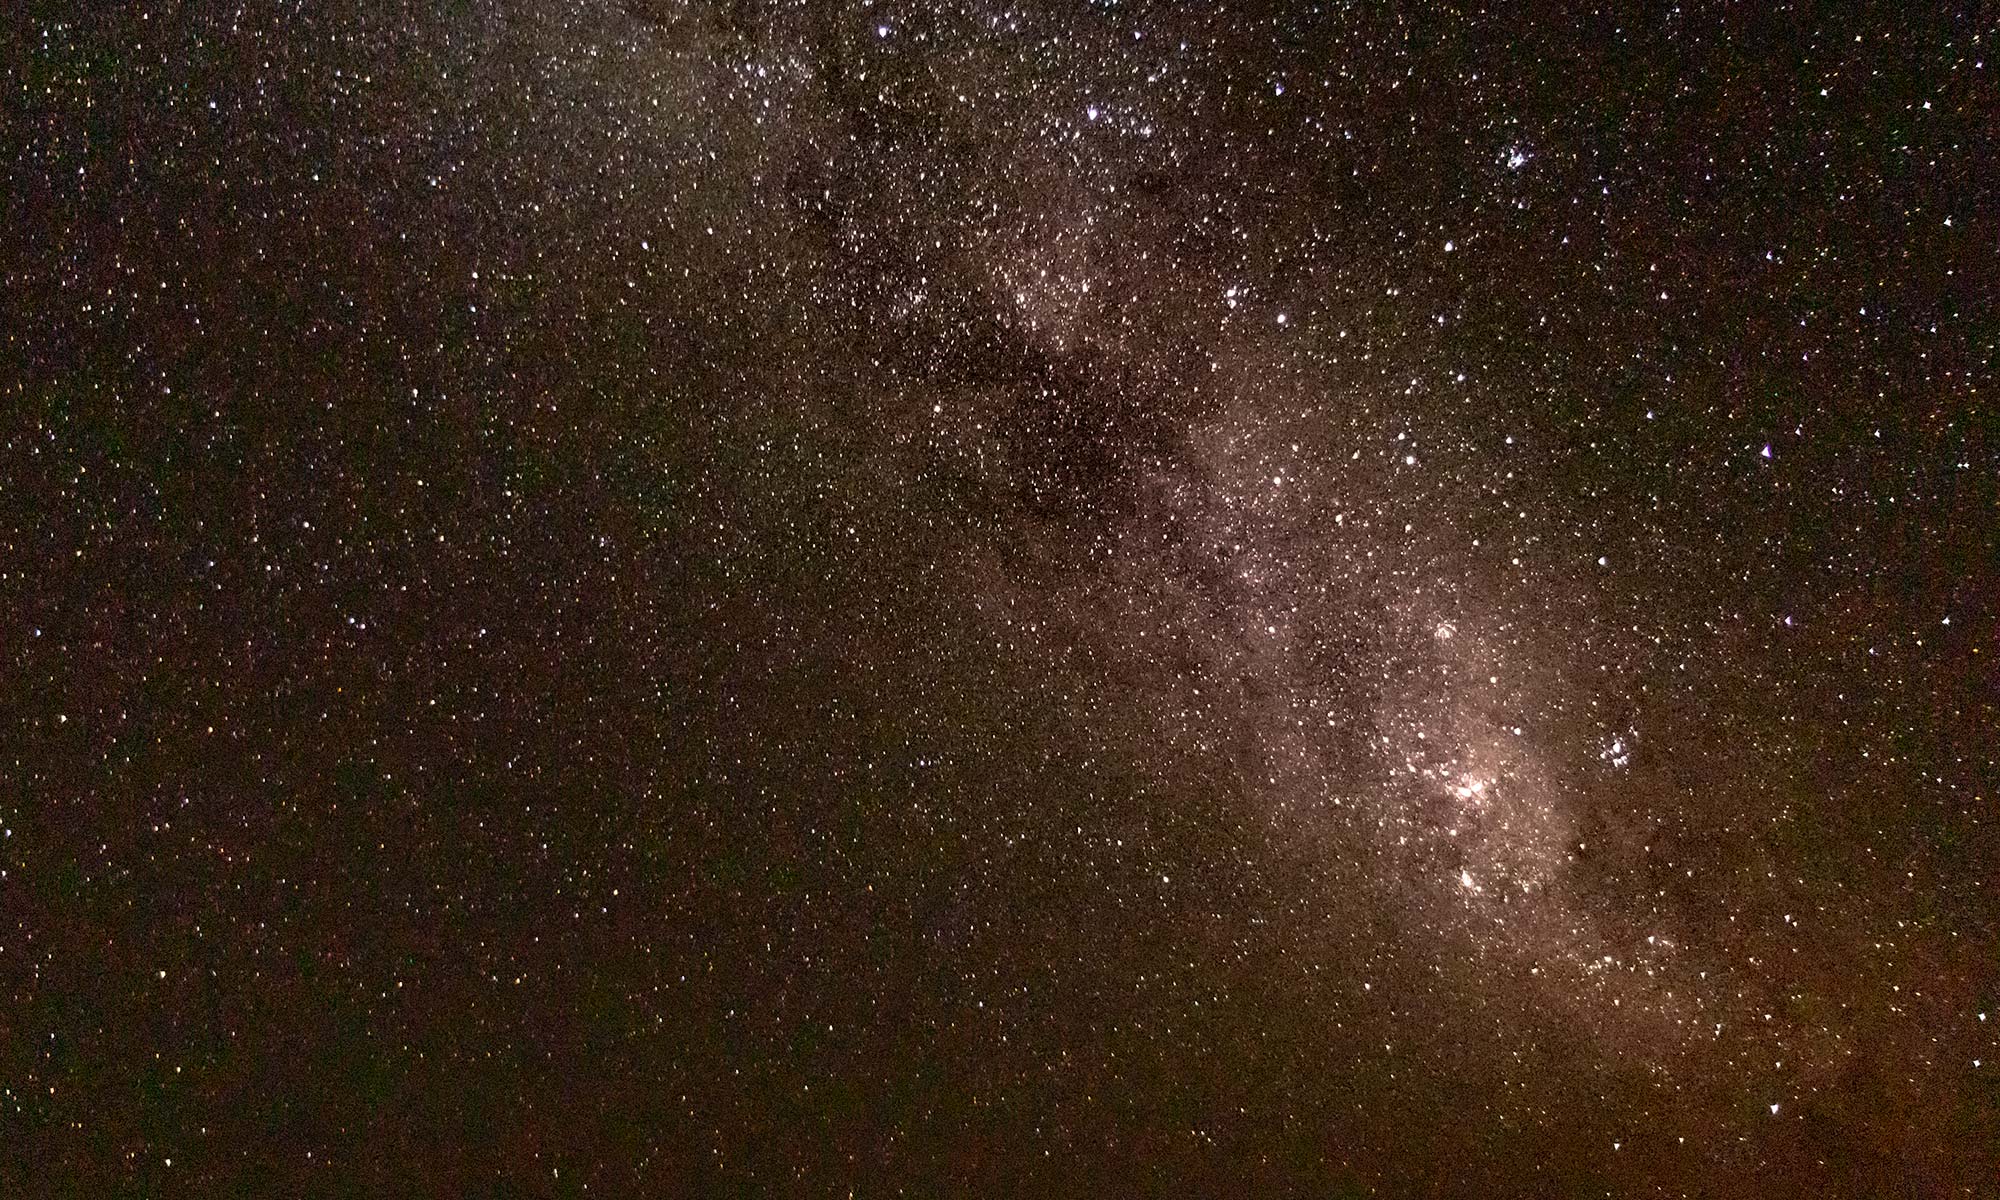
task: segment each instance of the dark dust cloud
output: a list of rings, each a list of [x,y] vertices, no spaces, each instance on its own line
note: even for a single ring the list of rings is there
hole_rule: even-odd
[[[1763,4],[1569,12],[1377,5],[609,0],[25,4],[4,32],[6,206],[0,320],[0,1190],[8,1195],[1993,1196],[2000,1193],[2000,503],[1993,368],[2000,337],[2000,68],[1979,10]]]

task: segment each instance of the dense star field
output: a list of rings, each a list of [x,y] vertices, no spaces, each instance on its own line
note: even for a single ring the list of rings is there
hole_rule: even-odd
[[[1568,12],[1377,5],[735,0],[29,3],[0,36],[0,170],[0,1194],[1989,1197],[2000,1194],[2000,317],[2000,100],[1991,12],[1761,4]]]

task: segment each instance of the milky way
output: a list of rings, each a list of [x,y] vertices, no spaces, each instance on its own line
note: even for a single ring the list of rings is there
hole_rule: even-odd
[[[0,300],[0,634],[0,1193],[69,1194],[1979,1196],[2000,1190],[1999,494],[1992,392],[2000,206],[1991,31],[1952,11],[1495,14],[1366,6],[477,0],[249,3],[30,9],[5,37],[7,250]]]

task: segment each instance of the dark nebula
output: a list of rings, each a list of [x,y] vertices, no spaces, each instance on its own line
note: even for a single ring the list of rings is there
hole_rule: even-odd
[[[1561,12],[1542,6],[596,0],[30,3],[4,29],[0,332],[0,1195],[1990,1197],[2000,1194],[2000,487],[2000,105],[1990,11],[1781,3]]]

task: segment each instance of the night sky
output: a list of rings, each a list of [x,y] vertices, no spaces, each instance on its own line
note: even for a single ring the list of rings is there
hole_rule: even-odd
[[[1765,4],[1597,9],[861,0],[364,0],[35,3],[10,10],[0,66],[0,1195],[1996,1197],[2000,1185],[2000,74],[1990,10]]]

